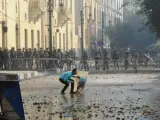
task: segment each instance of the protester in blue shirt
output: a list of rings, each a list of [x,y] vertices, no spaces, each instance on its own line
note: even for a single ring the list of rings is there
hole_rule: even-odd
[[[77,74],[77,69],[76,68],[71,71],[65,72],[60,75],[59,80],[61,83],[65,85],[61,92],[61,94],[65,94],[65,90],[68,88],[69,84],[70,83],[71,83],[71,87],[70,94],[74,94],[74,90],[73,92],[74,88],[74,81],[70,78],[72,78],[72,76]]]

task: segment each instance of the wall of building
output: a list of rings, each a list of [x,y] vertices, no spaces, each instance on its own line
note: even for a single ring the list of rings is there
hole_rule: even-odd
[[[70,19],[66,20],[64,24],[62,26],[58,24],[57,20],[58,21],[66,18],[65,17],[65,16],[60,19],[59,17],[58,19],[58,17],[60,13],[58,11],[60,8],[59,4],[59,0],[54,0],[54,8],[53,17],[54,15],[53,19],[55,20],[53,20],[55,24],[54,23],[53,30],[54,28],[53,32],[56,46],[55,44],[55,47],[58,49],[60,49],[64,51],[69,50],[72,48],[77,48],[78,46],[77,47],[78,41],[77,36],[75,32],[75,26],[76,28],[75,23],[76,25],[75,20],[75,4],[76,4],[74,0],[66,0],[62,1],[64,5],[63,7],[66,12],[66,15],[70,16]]]
[[[0,47],[6,48],[5,47],[7,46],[7,41],[6,40],[7,36],[3,36],[2,24],[3,20],[5,22],[7,22],[7,17],[4,15],[7,13],[6,6],[7,8],[6,2],[8,1],[4,0],[0,0]]]
[[[2,31],[2,27],[0,27],[0,47],[5,47],[10,49],[11,47],[20,48],[36,48],[44,46],[44,41],[42,42],[44,36],[41,35],[42,26],[41,17],[37,19],[37,21],[33,20],[35,19],[30,19],[31,12],[29,12],[29,1],[25,0],[3,0],[4,7],[2,11],[2,5],[0,4],[1,5],[0,12],[0,21],[6,21],[7,23],[8,30],[6,38],[6,45],[1,44],[3,43],[3,40],[2,35],[3,35]],[[31,38],[31,30],[35,31],[34,32],[34,34]],[[26,38],[26,42],[25,39],[25,30],[27,31]],[[16,26],[17,28],[19,30],[16,30]],[[1,0],[0,0],[1,3],[3,1]],[[32,40],[34,41],[32,42],[31,40]],[[6,15],[6,19],[5,17]],[[1,23],[0,25],[2,25]],[[34,39],[30,39],[32,38]]]

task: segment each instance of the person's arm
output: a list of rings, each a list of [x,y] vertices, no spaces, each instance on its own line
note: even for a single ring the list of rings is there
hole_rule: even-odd
[[[68,76],[67,74],[65,78],[64,76],[64,80],[69,83],[72,83],[74,81],[68,77]]]

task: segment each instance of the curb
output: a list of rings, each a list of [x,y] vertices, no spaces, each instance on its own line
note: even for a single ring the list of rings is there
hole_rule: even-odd
[[[45,76],[51,74],[47,72],[30,71],[0,71],[0,73],[6,73],[13,74],[17,74],[19,77],[20,81],[31,79],[33,78]]]

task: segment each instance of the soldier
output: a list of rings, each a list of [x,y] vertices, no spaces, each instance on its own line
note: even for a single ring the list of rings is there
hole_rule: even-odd
[[[49,48],[46,48],[45,51],[47,59],[48,58],[50,58],[50,53]],[[46,61],[46,66],[47,64],[46,68],[50,68],[51,61],[47,60]],[[48,56],[48,57],[47,58],[47,56]]]
[[[36,49],[35,47],[33,53],[33,58],[35,58],[35,63],[37,70],[40,66],[39,65],[39,53]]]
[[[87,53],[88,52],[84,51],[83,56],[83,63],[85,71],[89,70],[88,61],[87,63],[88,57]]]
[[[2,48],[0,48],[0,69],[3,69],[3,65],[4,55],[4,50],[3,52]]]
[[[126,51],[125,56],[125,64],[124,62],[125,66],[125,70],[127,70],[129,65],[129,53],[130,52]]]
[[[30,54],[28,49],[25,49],[24,56],[24,57],[26,60],[26,65],[25,63],[26,68],[29,68],[29,62]]]
[[[54,68],[56,68],[57,64],[57,58],[56,54],[57,56],[57,52],[54,46],[53,49],[53,54],[52,52],[53,62]]]
[[[31,69],[32,69],[33,65],[33,53],[31,48],[29,48],[28,51],[29,56],[28,59],[28,68]]]
[[[145,68],[146,67],[148,66],[149,58],[149,53],[147,49],[145,52],[144,58],[145,62],[144,60],[145,64]]]
[[[53,51],[52,56],[54,58],[56,58],[56,52],[57,52],[55,48],[56,47],[53,47]]]
[[[44,57],[44,53],[43,48],[40,48],[39,54],[40,60],[40,68],[44,68],[44,60],[42,60]]]
[[[141,67],[143,63],[143,57],[144,57],[142,52],[139,53],[138,62]]]
[[[69,62],[72,62],[69,64],[73,65],[74,64],[75,56],[75,52],[73,48],[69,51],[70,58],[73,60]]]
[[[60,68],[63,69],[65,61],[65,53],[63,52],[61,52],[61,57],[60,64]]]
[[[109,55],[107,50],[104,51],[103,64],[103,69],[104,71],[107,67],[107,70],[109,70],[109,58],[110,60]]]
[[[96,70],[99,70],[99,66],[100,58],[100,51],[96,51],[95,54],[95,66]]]
[[[16,53],[14,48],[15,47],[11,48],[10,52],[11,64],[11,69],[15,69],[16,67]],[[9,54],[7,53],[8,51],[8,49],[5,49],[5,54]]]
[[[117,65],[118,69],[119,69],[119,65],[118,61],[119,59],[119,55],[116,50],[114,50],[112,55],[112,59],[114,63],[114,64],[115,69]]]
[[[23,59],[23,54],[22,52],[21,49],[19,49],[17,50],[17,67],[20,68],[22,67],[23,60],[22,59]],[[24,65],[24,64],[23,64]],[[23,67],[24,67],[24,66]]]
[[[138,57],[138,52],[137,54],[136,50],[134,50],[132,55],[132,59],[133,67],[136,73],[137,73],[137,69]]]
[[[67,71],[70,71],[71,69],[72,59],[70,53],[66,51],[65,58],[65,62],[67,65]]]
[[[60,67],[61,62],[62,54],[60,49],[58,49],[57,54],[58,55],[56,55],[58,60],[57,65],[57,67],[61,68]]]
[[[49,54],[48,51],[44,50],[44,58],[49,58]],[[48,67],[48,60],[44,60],[44,67],[43,65],[44,68],[43,69]]]
[[[9,54],[8,49],[4,49],[4,62],[3,60],[4,64],[3,62],[4,65],[4,69],[7,70],[9,69]]]

